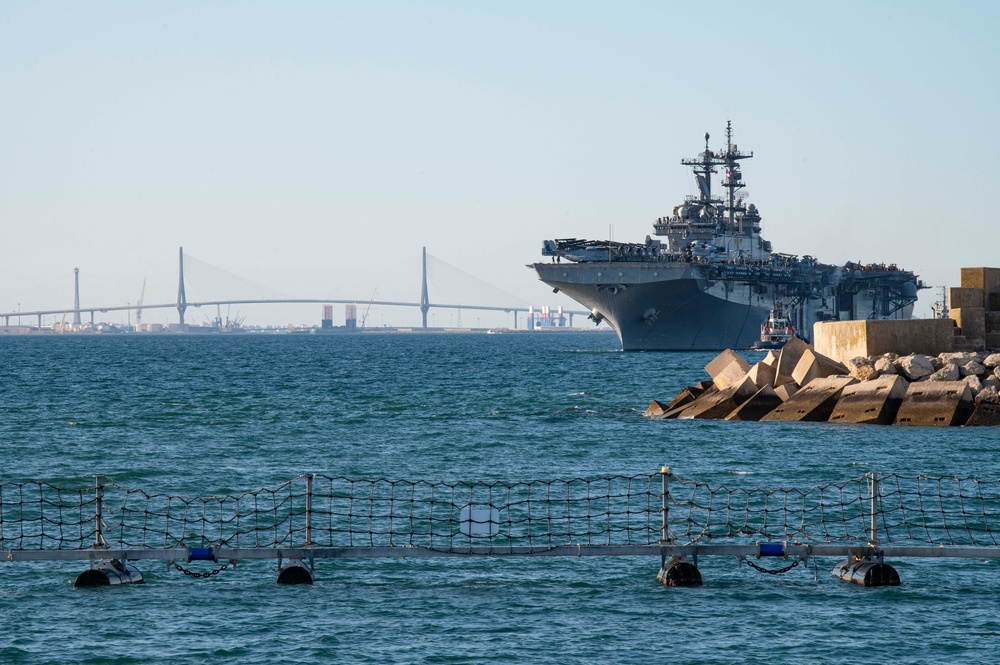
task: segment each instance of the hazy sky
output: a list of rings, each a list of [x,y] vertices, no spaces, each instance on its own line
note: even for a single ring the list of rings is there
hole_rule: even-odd
[[[146,279],[145,303],[176,300],[176,249],[288,296],[418,300],[421,246],[434,256],[536,304],[564,304],[524,266],[540,259],[541,240],[559,237],[608,238],[643,241],[656,219],[695,188],[680,160],[698,155],[707,130],[719,146],[730,118],[740,147],[756,154],[743,168],[751,199],[763,214],[764,234],[777,251],[817,256],[822,262],[894,262],[917,272],[929,286],[957,285],[960,266],[1000,265],[998,213],[991,210],[988,161],[1000,152],[999,4],[991,2],[713,2],[263,2],[80,3],[10,2],[0,3],[0,211],[5,249],[0,267],[0,312],[72,306],[73,268],[80,267],[82,306],[135,303]],[[241,309],[251,323],[318,322],[320,306]],[[379,308],[371,321],[395,325],[417,324],[418,311]],[[926,317],[940,290],[922,291],[916,314]],[[175,320],[176,311],[147,312],[145,321]],[[196,310],[187,317],[196,324],[210,314]]]

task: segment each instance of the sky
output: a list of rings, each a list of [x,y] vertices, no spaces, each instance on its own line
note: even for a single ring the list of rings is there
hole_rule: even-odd
[[[817,256],[822,262],[896,263],[919,274],[926,285],[914,314],[928,317],[942,285],[958,286],[961,266],[1000,265],[998,216],[989,209],[989,155],[1000,153],[1000,39],[1000,4],[989,2],[377,2],[5,2],[0,5],[0,219],[4,248],[0,271],[0,313],[73,306],[73,268],[80,268],[81,306],[175,302],[178,247],[195,260],[286,297],[419,301],[422,248],[459,271],[537,305],[578,307],[540,282],[525,265],[539,260],[543,239],[572,237],[642,242],[655,221],[696,188],[680,159],[698,155],[709,131],[713,148],[722,145],[727,119],[741,149],[755,152],[743,170],[750,198],[763,215],[763,234],[779,252]],[[318,324],[320,305],[244,307],[228,313],[255,325]],[[370,319],[384,325],[417,325],[418,310],[375,306]],[[509,325],[509,314],[465,313],[463,324]],[[187,283],[189,300],[213,278],[191,271]],[[144,322],[176,321],[176,310],[147,310]],[[98,317],[122,323],[128,314],[109,312]],[[187,316],[195,324],[213,314],[197,310]],[[343,324],[343,307],[335,307],[335,324]],[[449,295],[440,284],[430,300]]]

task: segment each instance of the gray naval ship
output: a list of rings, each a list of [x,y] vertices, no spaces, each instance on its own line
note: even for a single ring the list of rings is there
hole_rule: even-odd
[[[909,318],[919,289],[926,288],[914,273],[890,264],[824,265],[811,256],[798,256],[773,252],[771,243],[761,237],[761,216],[756,206],[745,201],[741,162],[754,156],[733,143],[731,121],[726,127],[726,146],[715,152],[709,148],[709,133],[705,134],[705,150],[696,158],[680,161],[694,170],[699,191],[654,223],[654,234],[667,240],[647,236],[643,243],[566,239],[544,240],[542,254],[550,260],[530,265],[542,281],[585,306],[595,324],[604,321],[617,332],[624,350],[698,350],[745,349],[760,338],[761,326],[776,303],[784,309],[799,335],[808,340],[814,321],[831,320]],[[724,198],[713,194],[713,175],[723,169]]]

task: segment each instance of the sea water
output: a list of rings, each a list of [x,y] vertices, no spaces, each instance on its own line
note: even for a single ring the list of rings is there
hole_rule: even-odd
[[[0,347],[0,481],[47,480],[58,486],[89,487],[98,473],[122,485],[184,496],[214,495],[264,487],[310,472],[369,478],[462,481],[524,481],[656,472],[666,463],[678,477],[732,486],[805,487],[857,477],[867,472],[974,476],[996,483],[1000,437],[991,429],[943,429],[698,421],[649,421],[641,415],[651,399],[668,400],[682,387],[701,380],[712,353],[621,353],[609,334],[479,334],[3,336]],[[477,663],[994,662],[1000,635],[1000,562],[989,560],[893,560],[903,580],[900,588],[862,588],[828,576],[835,559],[818,559],[778,576],[761,574],[731,558],[701,557],[702,588],[665,588],[656,582],[659,557],[464,557],[460,558],[317,560],[314,586],[277,587],[275,561],[245,562],[208,579],[189,578],[159,562],[139,561],[146,584],[76,591],[71,583],[87,562],[0,563],[0,663]]]

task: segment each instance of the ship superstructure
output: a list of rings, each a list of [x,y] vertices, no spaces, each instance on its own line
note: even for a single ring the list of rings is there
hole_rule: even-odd
[[[715,350],[725,348],[746,348],[759,338],[761,326],[778,300],[796,329],[808,336],[816,320],[887,318],[909,318],[921,284],[915,274],[891,264],[848,264],[841,266],[822,264],[813,257],[776,253],[761,235],[761,216],[756,206],[745,200],[741,162],[754,156],[733,144],[731,123],[727,123],[725,147],[714,152],[709,146],[710,135],[705,133],[705,149],[698,157],[680,161],[695,173],[698,191],[653,223],[655,237],[639,243],[566,239],[544,240],[542,253],[551,261],[531,265],[541,280],[589,308],[594,322],[606,321],[618,333],[624,350]],[[725,197],[713,194],[713,177],[721,171]]]

